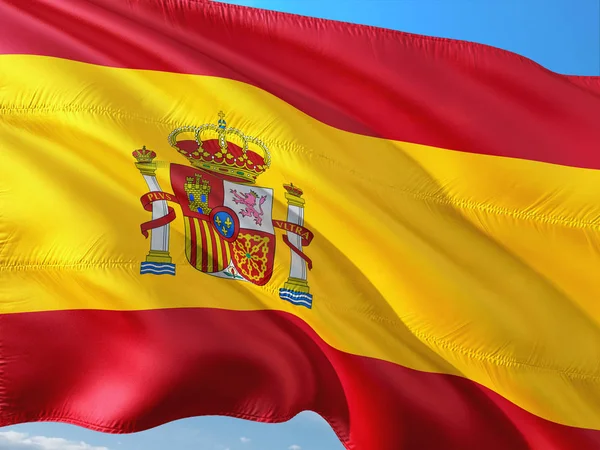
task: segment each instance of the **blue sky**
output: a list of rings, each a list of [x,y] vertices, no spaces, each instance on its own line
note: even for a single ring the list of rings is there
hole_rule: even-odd
[[[556,72],[580,75],[600,75],[600,0],[245,0],[230,3],[384,27],[421,34],[461,39],[483,43],[510,50],[528,57]],[[326,423],[313,413],[303,413],[289,422],[276,425],[259,424],[230,418],[209,417],[180,420],[145,432],[129,435],[107,435],[68,425],[44,423],[19,425],[0,429],[0,450],[162,450],[171,448],[181,450],[336,450],[343,449]]]

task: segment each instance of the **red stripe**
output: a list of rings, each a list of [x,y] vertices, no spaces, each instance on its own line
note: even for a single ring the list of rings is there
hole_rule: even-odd
[[[195,225],[195,219],[187,216],[186,220],[188,220],[190,228],[190,238],[191,242],[190,251],[190,262],[193,267],[197,267],[197,239]]]
[[[212,251],[213,271],[216,272],[219,267],[218,257],[221,250],[220,241],[220,237],[217,231],[211,226],[209,226],[210,231],[212,240]]]
[[[229,245],[229,243],[223,239],[220,239],[222,255],[223,255],[223,269],[227,268],[229,261],[227,255],[227,248]]]
[[[303,409],[311,409],[325,416],[348,447],[363,450],[443,449],[448,450],[573,450],[596,449],[600,447],[600,432],[564,426],[533,416],[489,390],[460,377],[419,372],[382,361],[343,353],[328,346],[301,319],[287,313],[270,311],[237,312],[213,309],[174,309],[127,312],[75,310],[0,315],[1,366],[0,426],[26,421],[45,420],[70,422],[107,432],[134,432],[184,417],[198,415],[229,415],[268,422],[288,420]]]
[[[520,56],[483,45],[411,35],[385,30],[208,2],[166,0],[0,0],[0,53],[25,53],[55,56],[110,66],[210,75],[244,81],[266,90],[325,123],[352,132],[470,152],[521,158],[581,167],[600,168],[600,125],[600,77],[572,77],[555,74]]]

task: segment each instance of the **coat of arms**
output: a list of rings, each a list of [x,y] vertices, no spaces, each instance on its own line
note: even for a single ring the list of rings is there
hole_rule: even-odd
[[[185,253],[188,262],[197,270],[213,276],[264,285],[270,281],[273,271],[276,240],[275,229],[284,230],[283,241],[291,250],[289,279],[279,290],[279,297],[294,304],[311,308],[312,298],[307,281],[307,270],[312,269],[312,263],[302,250],[312,241],[313,233],[304,226],[304,206],[303,191],[291,183],[283,186],[288,206],[287,220],[274,220],[272,216],[274,189],[255,185],[257,177],[270,167],[270,152],[263,142],[227,125],[221,112],[217,124],[206,124],[196,127],[179,127],[168,136],[169,144],[188,159],[189,165],[170,164],[171,195],[161,189],[155,176],[158,166],[155,161],[156,153],[144,147],[133,152],[137,166],[150,191],[141,197],[142,206],[153,215],[151,220],[140,225],[142,232],[150,241],[150,250],[145,261],[141,263],[141,274],[162,275],[175,275],[176,269],[169,252],[170,223],[177,217],[175,211],[167,202],[180,204],[185,230]]]

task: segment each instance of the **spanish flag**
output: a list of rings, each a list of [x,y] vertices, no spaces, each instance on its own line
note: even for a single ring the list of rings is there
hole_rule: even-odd
[[[304,409],[325,417],[347,449],[366,450],[584,450],[600,448],[600,78],[557,75],[522,57],[487,46],[196,0],[0,0],[0,426],[30,421],[62,421],[113,434],[138,431],[180,418],[211,414],[268,422],[287,421]]]

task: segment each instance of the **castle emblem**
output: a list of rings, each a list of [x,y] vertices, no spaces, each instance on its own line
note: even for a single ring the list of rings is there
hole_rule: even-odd
[[[261,140],[246,135],[236,128],[228,127],[222,112],[216,125],[206,124],[196,127],[179,127],[168,136],[169,144],[188,160],[188,165],[170,163],[170,177],[172,194],[162,191],[155,176],[158,166],[155,152],[144,147],[133,152],[137,167],[150,190],[140,198],[145,210],[152,213],[152,219],[141,225],[142,234],[150,240],[150,251],[141,265],[140,274],[157,275],[176,275],[176,269],[169,252],[170,223],[176,219],[175,209],[168,203],[177,203],[181,209],[185,231],[185,251],[187,262],[198,271],[215,277],[248,282],[261,286],[270,282],[275,261],[276,229],[284,231],[282,237],[284,244],[290,248],[290,263],[289,278],[279,290],[279,298],[299,306],[312,307],[312,297],[307,280],[307,273],[312,267],[312,263],[303,250],[313,240],[313,233],[304,226],[304,206],[303,191],[291,183],[283,186],[288,206],[287,220],[274,220],[272,216],[274,193],[273,189],[256,185],[256,179],[270,167],[271,161],[269,150]]]

